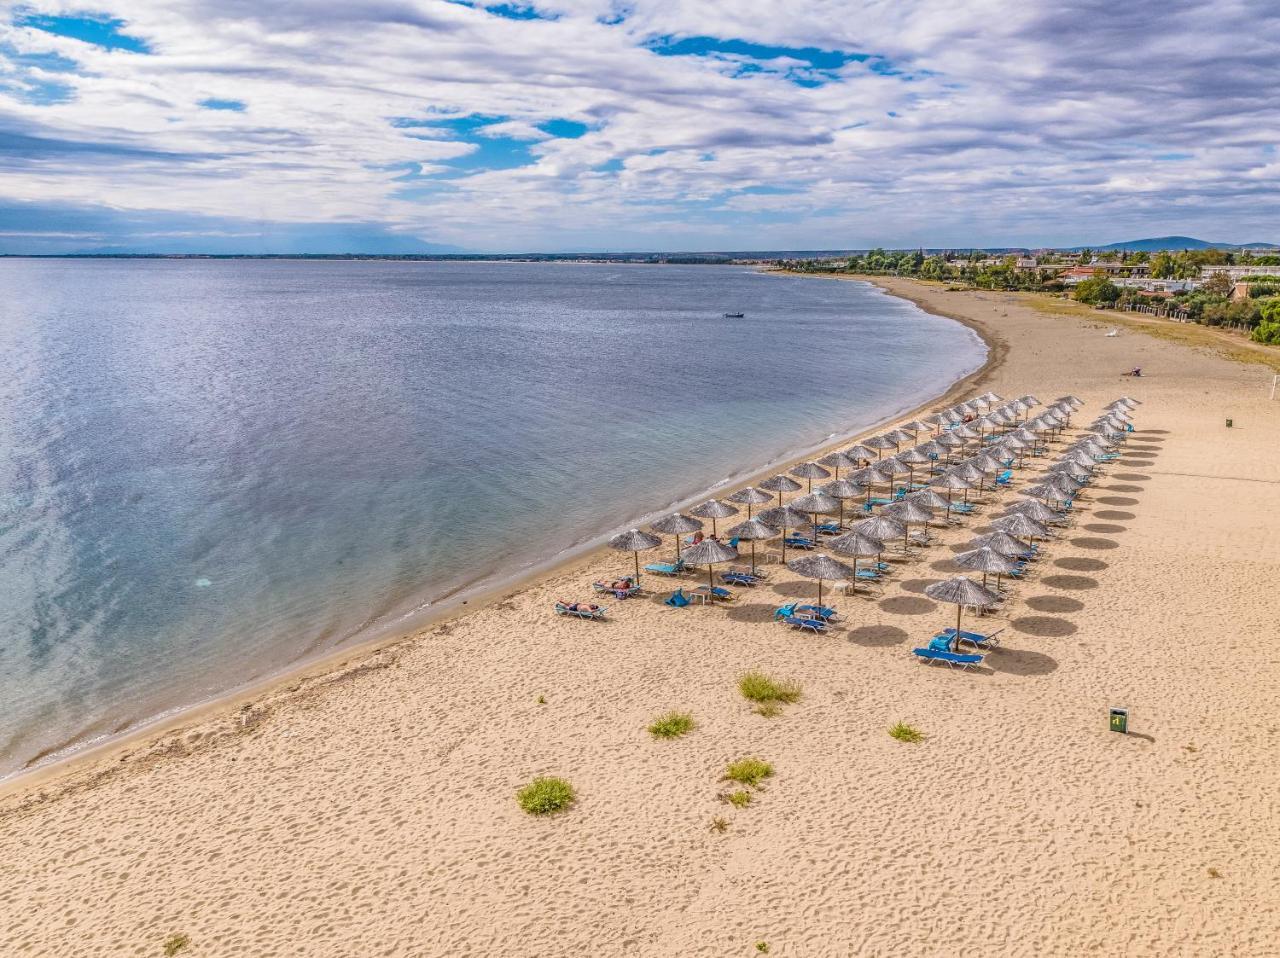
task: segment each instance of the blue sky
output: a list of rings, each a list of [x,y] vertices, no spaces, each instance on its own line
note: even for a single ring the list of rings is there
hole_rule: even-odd
[[[1147,235],[1188,234],[1219,240],[1273,239],[1280,170],[1274,143],[1280,109],[1266,93],[1280,82],[1280,15],[1264,0],[1112,4],[1083,0],[1061,7],[991,0],[960,6],[938,1],[570,0],[490,4],[452,0],[294,0],[286,5],[238,0],[0,0],[0,253],[117,250],[282,252],[668,250],[1101,243]]]

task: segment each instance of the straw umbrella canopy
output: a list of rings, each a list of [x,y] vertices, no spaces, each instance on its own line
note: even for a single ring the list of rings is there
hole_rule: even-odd
[[[822,465],[831,468],[836,479],[840,478],[839,473],[842,468],[851,470],[859,468],[860,462],[851,455],[844,452],[836,451],[825,456],[817,461]]]
[[[899,444],[886,436],[881,435],[872,437],[864,441],[863,445],[876,450],[877,458],[881,458],[884,450],[892,448],[896,450]]]
[[[708,583],[710,588],[714,589],[713,565],[737,559],[739,555],[736,549],[714,538],[707,538],[686,550],[685,557],[686,563],[692,565],[706,565],[708,573]]]
[[[685,533],[702,530],[703,524],[700,520],[677,512],[651,523],[651,528],[657,532],[674,535],[676,542],[676,552],[677,562],[681,557],[681,536]]]
[[[1002,401],[1002,397],[992,391],[988,391],[980,397],[984,402],[991,403],[997,403]]]
[[[746,505],[748,513],[748,520],[752,515],[752,507],[773,502],[773,496],[762,490],[752,487],[747,487],[727,497],[728,501]]]
[[[874,458],[879,458],[879,452],[865,444],[858,444],[845,451],[845,454],[852,458],[860,461],[865,460],[868,462]]]
[[[903,424],[901,428],[917,435],[923,431],[927,432],[932,430],[932,426],[928,423],[921,420],[915,420]]]
[[[844,499],[855,499],[863,495],[864,491],[863,487],[848,479],[837,479],[820,487],[819,491],[840,501],[838,524],[843,528],[844,522]]]
[[[632,551],[635,564],[635,582],[638,587],[640,583],[640,569],[638,557],[639,552],[655,548],[661,545],[662,541],[661,537],[636,529],[632,529],[614,536],[610,539],[608,544],[610,548],[620,551]]]
[[[957,605],[956,635],[951,645],[952,649],[956,648],[960,632],[962,610],[965,605],[972,605],[981,608],[993,605],[1000,601],[1000,596],[965,576],[959,576],[925,587],[925,595],[937,601]]]
[[[923,504],[917,501],[909,501],[905,499],[886,506],[881,512],[882,517],[887,516],[903,523],[904,529],[904,536],[903,541],[904,549],[909,543],[908,531],[910,523],[915,522],[927,525],[928,521],[933,517],[933,511]]]
[[[951,500],[953,491],[962,490],[965,495],[965,501],[967,502],[968,490],[973,489],[973,484],[966,479],[952,472],[947,472],[931,481],[932,486],[948,490],[948,499]]]
[[[960,464],[952,473],[971,483],[977,485],[979,493],[983,492],[986,479],[986,474],[971,462]]]
[[[1067,460],[1052,464],[1046,471],[1050,474],[1061,474],[1084,485],[1091,477],[1091,473],[1075,461]]]
[[[828,546],[833,552],[853,558],[853,566],[854,574],[851,581],[856,592],[858,564],[858,557],[870,557],[880,555],[884,550],[884,545],[882,541],[860,532],[855,531],[844,534],[829,541]]]
[[[1061,516],[1043,502],[1037,499],[1029,498],[1020,500],[1009,505],[1006,511],[1007,515],[1021,514],[1041,523],[1046,523],[1059,520]]]
[[[782,506],[782,497],[784,492],[793,492],[801,489],[801,484],[785,475],[776,475],[757,484],[758,488],[772,492],[777,494],[779,506]]]
[[[988,451],[980,454],[972,460],[972,465],[986,473],[996,473],[1003,469],[1003,463]]]
[[[738,509],[712,498],[690,510],[690,514],[704,519],[711,519],[713,523],[713,537],[718,535],[717,520],[731,517],[738,514]]]
[[[873,539],[883,542],[907,536],[906,524],[899,519],[891,516],[880,515],[866,519],[854,524],[851,528],[853,532],[860,533]]]
[[[818,580],[818,606],[822,605],[822,582],[856,578],[856,571],[849,566],[829,556],[821,554],[802,555],[787,563],[787,567],[792,571],[804,577]]]
[[[1028,538],[1034,543],[1036,538],[1048,539],[1051,533],[1048,527],[1042,523],[1022,513],[1014,514],[998,518],[992,521],[991,525],[996,529],[1021,538]]]
[[[818,514],[833,514],[843,509],[843,504],[841,500],[821,492],[812,492],[792,501],[789,506],[798,511],[811,514],[813,518],[814,534],[814,542],[818,541],[817,531],[819,523]]]
[[[905,500],[918,502],[930,509],[944,509],[948,520],[952,502],[942,496],[935,489],[927,488],[908,495]]]
[[[756,542],[775,538],[780,535],[780,530],[766,524],[758,519],[750,519],[728,529],[726,534],[733,538],[751,543],[751,570],[753,575],[756,570]]]
[[[881,483],[892,485],[893,477],[892,469],[882,469],[880,463],[876,463],[868,467],[858,470],[849,478],[854,482],[865,487],[867,504],[869,505],[874,485]]]
[[[990,548],[1008,557],[1020,557],[1028,554],[1032,548],[1030,544],[1001,529],[996,529],[995,531],[975,537],[971,544],[976,548]]]
[[[790,529],[803,528],[810,523],[809,516],[788,506],[782,506],[769,509],[761,512],[756,518],[767,525],[784,531]],[[785,535],[782,540],[782,561],[786,562],[786,540]]]
[[[987,574],[997,575],[996,592],[1000,589],[1000,576],[1017,570],[1017,563],[1007,556],[995,549],[988,546],[979,546],[978,548],[956,555],[953,561],[962,568],[983,573],[983,587],[987,585]]]
[[[908,485],[914,485],[914,467],[931,465],[932,461],[926,452],[917,447],[913,447],[902,451],[895,456],[896,461],[906,466],[908,473]]]
[[[807,487],[806,492],[812,492],[812,483],[814,479],[825,479],[831,477],[831,472],[815,462],[805,462],[791,469],[790,475],[807,479]]]
[[[915,439],[914,435],[902,428],[896,428],[886,434],[886,438],[893,440],[899,447],[905,443],[914,443]]]

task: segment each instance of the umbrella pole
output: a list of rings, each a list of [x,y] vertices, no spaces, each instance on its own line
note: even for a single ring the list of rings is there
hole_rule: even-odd
[[[681,560],[681,534],[676,532],[675,536],[677,557],[676,563],[679,564]]]
[[[756,552],[755,541],[751,540],[751,567],[752,575],[754,576],[756,572]]]
[[[822,579],[818,579],[818,604],[820,610],[822,606]]]
[[[709,594],[710,598],[714,599],[714,591],[713,568],[712,564],[708,563],[708,570]]]
[[[961,617],[963,606],[962,604],[957,604],[957,623],[955,631],[955,635],[953,645],[953,651],[959,649],[959,641],[961,621]]]
[[[638,552],[633,552],[633,557],[635,561],[635,583],[638,588],[640,584],[640,570],[638,558]]]
[[[853,563],[854,575],[852,581],[852,590],[856,595],[857,589],[857,583],[858,561],[855,555]]]

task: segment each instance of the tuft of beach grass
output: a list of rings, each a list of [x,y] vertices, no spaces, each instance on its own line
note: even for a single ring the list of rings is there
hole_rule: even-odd
[[[923,740],[925,736],[921,731],[906,723],[899,721],[889,728],[889,735],[896,740],[909,743],[917,743]]]
[[[774,774],[773,766],[769,763],[757,758],[750,757],[737,760],[728,765],[722,779],[757,788],[763,780],[770,777]]]
[[[791,680],[779,681],[759,671],[750,671],[741,676],[738,683],[739,690],[746,699],[760,704],[775,703],[793,703],[801,697],[801,688],[799,684]]]
[[[575,801],[576,795],[570,783],[563,779],[555,777],[538,777],[517,792],[517,799],[522,809],[531,815],[542,815],[553,814],[567,808]]]
[[[697,727],[690,713],[672,711],[656,718],[648,727],[648,731],[656,738],[668,739],[681,737]]]

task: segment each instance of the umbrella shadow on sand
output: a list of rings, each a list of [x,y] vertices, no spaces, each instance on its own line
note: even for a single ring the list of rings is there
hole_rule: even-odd
[[[909,637],[906,631],[895,626],[879,625],[868,625],[848,630],[847,635],[850,643],[869,648],[881,648],[899,645],[907,641]]]
[[[1013,675],[1028,676],[1046,675],[1056,671],[1059,665],[1056,659],[1041,652],[1015,649],[1004,646],[997,653],[988,655],[984,662],[991,665],[994,671]]]
[[[1010,621],[1011,627],[1020,633],[1041,637],[1064,637],[1073,634],[1078,631],[1078,626],[1064,618],[1052,616],[1024,616]]]
[[[935,611],[938,605],[930,600],[920,596],[900,595],[881,600],[878,604],[879,608],[886,612],[893,614],[912,615],[920,615]]]
[[[733,621],[756,623],[765,622],[773,620],[777,606],[770,603],[759,602],[743,603],[736,602],[726,607],[726,616]]]

